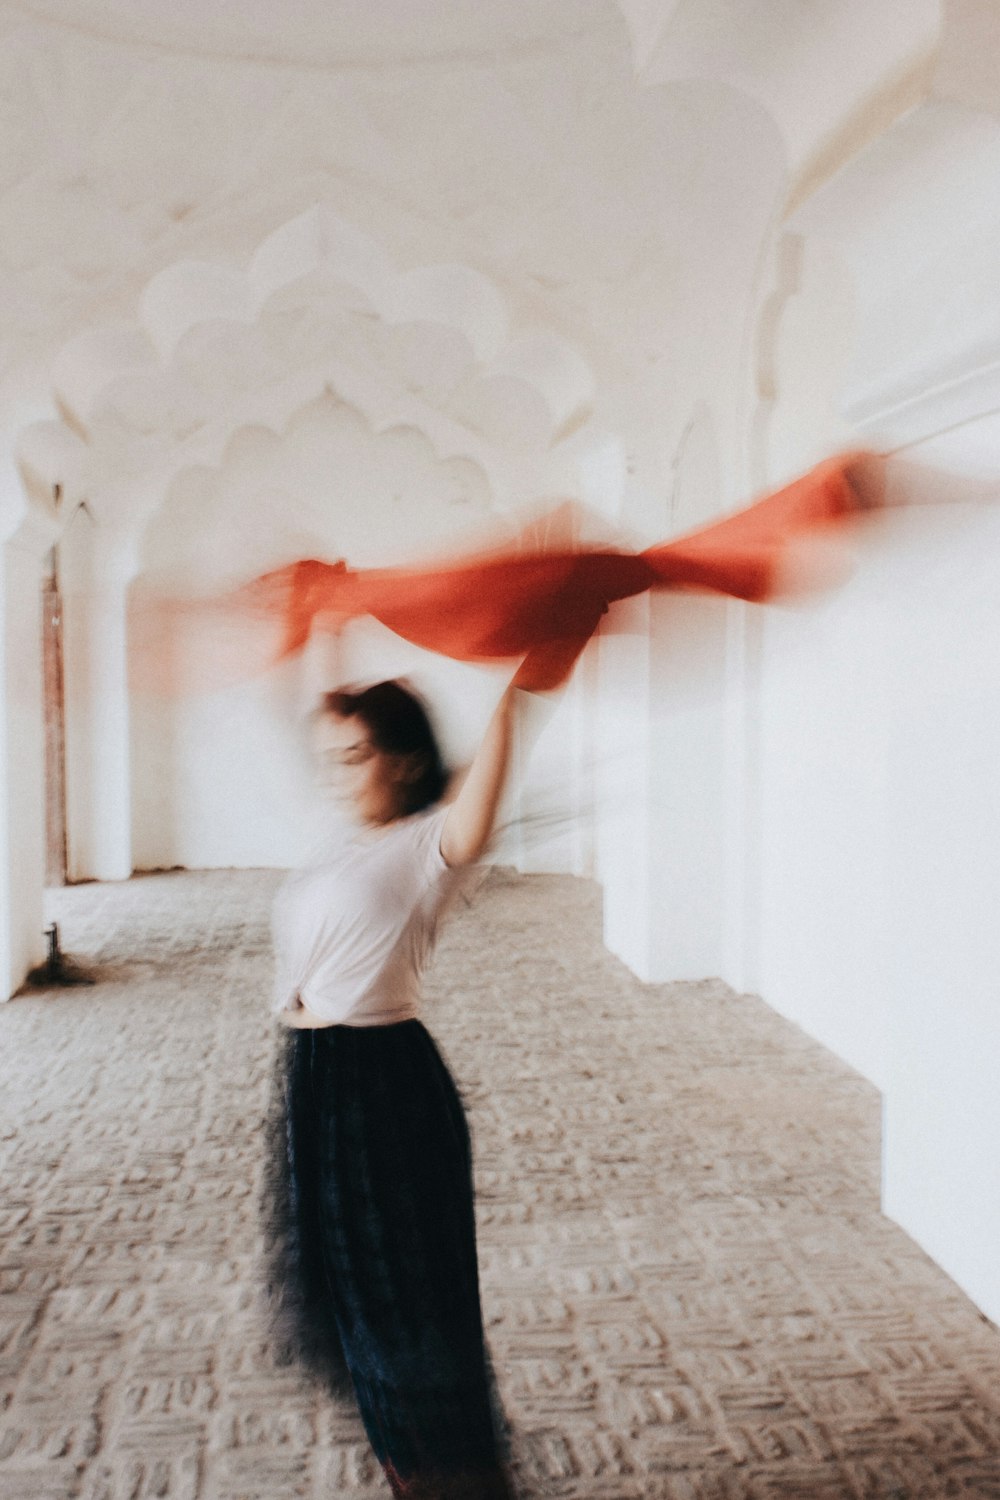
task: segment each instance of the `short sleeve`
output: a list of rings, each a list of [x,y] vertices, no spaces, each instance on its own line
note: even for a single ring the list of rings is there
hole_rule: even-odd
[[[449,809],[447,805],[437,804],[428,811],[414,817],[414,850],[422,872],[429,882],[435,882],[450,870],[441,852],[441,838]]]

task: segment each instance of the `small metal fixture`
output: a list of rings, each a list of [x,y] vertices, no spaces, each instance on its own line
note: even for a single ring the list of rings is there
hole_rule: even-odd
[[[43,964],[31,970],[28,976],[28,983],[36,987],[91,985],[95,983],[95,978],[85,970],[65,957],[60,947],[58,925],[54,923],[44,931],[48,942],[47,958]]]

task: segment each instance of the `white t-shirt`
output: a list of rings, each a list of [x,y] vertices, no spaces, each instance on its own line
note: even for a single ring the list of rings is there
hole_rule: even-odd
[[[276,962],[275,1012],[303,1006],[325,1021],[355,1026],[385,1025],[412,1018],[418,1013],[420,977],[433,947],[438,919],[459,873],[446,865],[439,848],[447,807],[437,806],[377,830],[346,826],[338,830],[312,862],[286,879],[275,898],[272,923]]]

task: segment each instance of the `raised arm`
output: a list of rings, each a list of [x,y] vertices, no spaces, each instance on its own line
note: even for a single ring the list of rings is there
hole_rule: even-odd
[[[482,854],[491,835],[510,766],[518,707],[523,692],[511,683],[502,696],[458,793],[447,814],[441,837],[441,854],[449,866],[460,866],[473,862]]]

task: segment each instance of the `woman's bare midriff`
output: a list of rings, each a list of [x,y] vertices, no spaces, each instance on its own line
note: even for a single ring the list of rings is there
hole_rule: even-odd
[[[278,1019],[284,1025],[291,1028],[304,1029],[317,1029],[327,1027],[336,1023],[322,1018],[316,1015],[300,1004],[296,1009],[286,1009],[278,1012]]]

